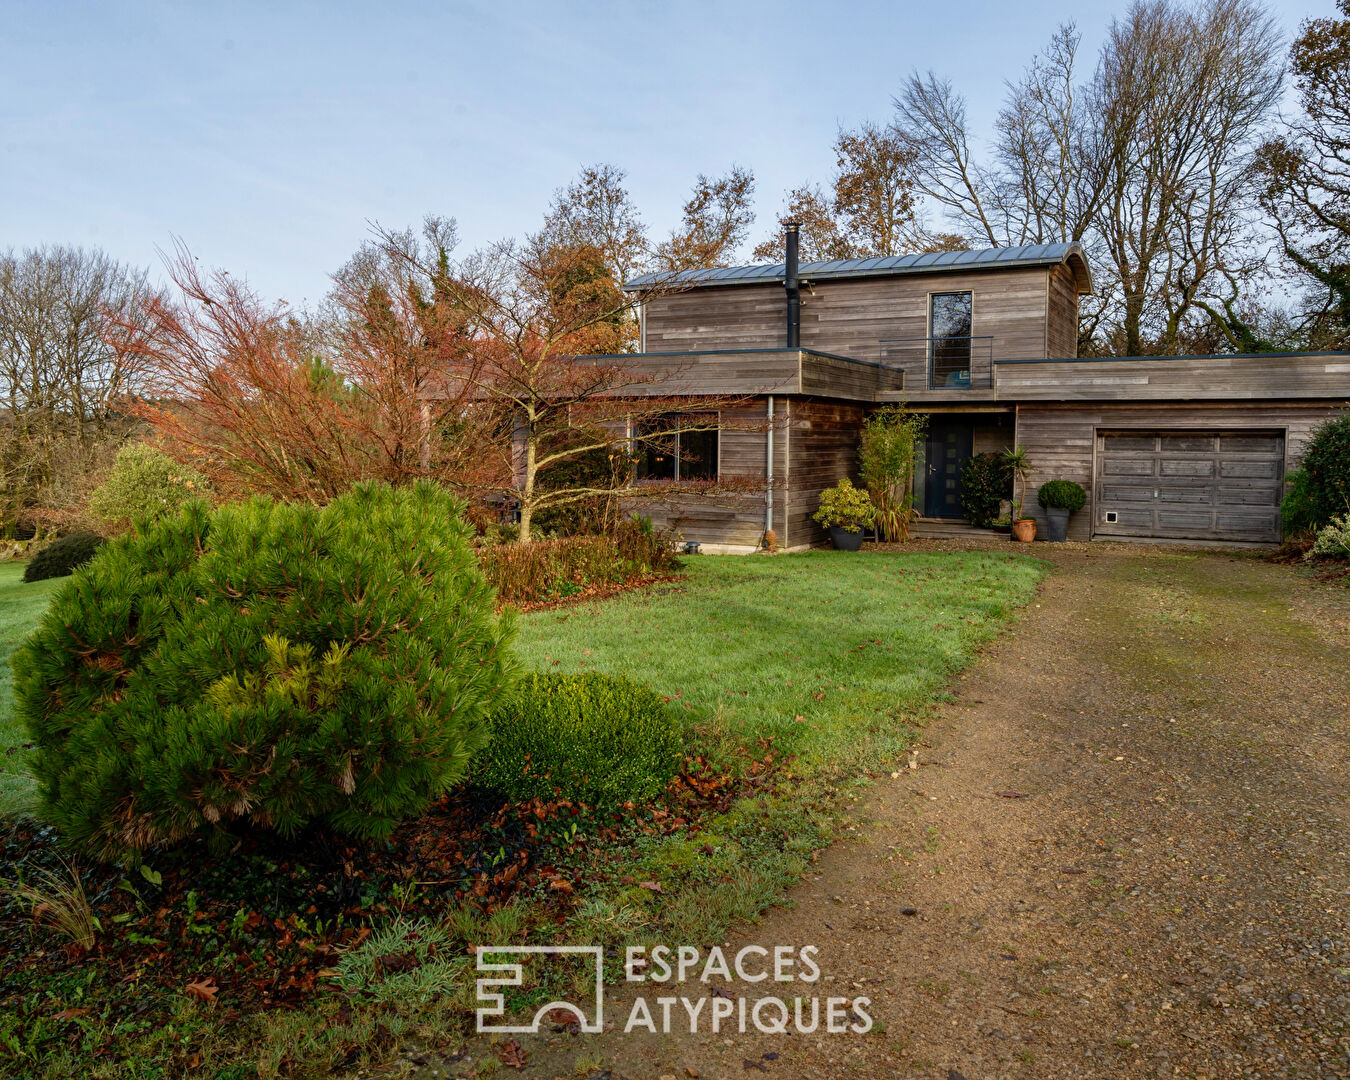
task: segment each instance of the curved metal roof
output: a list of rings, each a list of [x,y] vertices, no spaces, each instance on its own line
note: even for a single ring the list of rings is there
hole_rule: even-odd
[[[854,277],[878,277],[981,268],[1067,264],[1073,267],[1079,293],[1090,293],[1092,288],[1086,252],[1082,244],[1074,242],[914,254],[888,257],[809,262],[800,264],[799,271],[802,281],[816,281]],[[640,275],[625,283],[624,288],[630,290],[674,287],[678,288],[783,282],[786,264],[777,263],[685,271],[672,274],[657,272]]]

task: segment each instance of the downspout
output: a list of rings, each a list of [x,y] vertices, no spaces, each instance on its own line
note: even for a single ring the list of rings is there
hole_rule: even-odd
[[[766,534],[773,529],[773,513],[774,509],[773,498],[774,464],[774,395],[769,395],[767,399],[766,466],[765,532]]]

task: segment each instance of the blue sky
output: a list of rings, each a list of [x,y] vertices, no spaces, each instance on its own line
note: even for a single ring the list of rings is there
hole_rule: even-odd
[[[740,2],[408,3],[74,3],[57,0],[0,0],[0,249],[56,242],[101,246],[120,259],[158,267],[155,249],[180,235],[201,260],[246,276],[264,292],[297,304],[323,296],[331,273],[367,234],[367,220],[406,226],[429,212],[455,216],[467,247],[535,229],[551,194],[587,162],[608,161],[626,168],[634,197],[656,236],[671,229],[696,172],[719,173],[734,162],[753,169],[758,179],[756,239],[771,226],[785,190],[807,179],[826,180],[836,126],[886,118],[899,80],[912,68],[949,74],[966,93],[976,129],[986,131],[1004,90],[1061,20],[1077,19],[1089,67],[1112,13],[1125,6],[1059,2],[857,3]],[[1304,17],[1334,14],[1334,0],[1285,1],[1272,6],[1290,38]]]

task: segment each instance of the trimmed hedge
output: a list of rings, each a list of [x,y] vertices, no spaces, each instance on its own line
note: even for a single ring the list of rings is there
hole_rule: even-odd
[[[1061,509],[1075,512],[1082,509],[1086,502],[1086,490],[1076,482],[1065,480],[1051,480],[1042,485],[1038,492],[1038,502],[1041,507]]]
[[[481,784],[514,800],[567,798],[594,805],[606,805],[651,798],[660,793],[677,770],[683,757],[680,721],[661,695],[628,679],[593,672],[580,674],[536,673],[524,679],[493,713],[491,742],[482,755]]]
[[[472,754],[488,742],[488,712],[515,674],[507,648],[511,624],[493,618],[493,593],[477,567],[459,501],[429,482],[401,490],[366,483],[322,508],[258,498],[212,510],[197,501],[177,515],[142,521],[135,532],[110,542],[57,593],[41,624],[14,656],[16,710],[38,748],[33,762],[43,813],[73,842],[102,857],[133,854],[201,833],[228,844],[232,831],[272,830],[289,835],[313,821],[360,838],[381,839],[464,777]]]
[[[70,575],[80,567],[90,561],[104,542],[103,538],[91,533],[76,533],[60,538],[45,546],[31,559],[25,569],[23,581],[27,583]]]

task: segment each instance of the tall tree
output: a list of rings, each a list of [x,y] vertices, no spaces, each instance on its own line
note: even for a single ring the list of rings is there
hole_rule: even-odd
[[[1087,309],[1084,330],[1096,340],[1084,347],[1127,353],[1175,351],[1185,321],[1226,298],[1256,273],[1260,262],[1251,225],[1253,151],[1281,89],[1281,69],[1274,23],[1256,0],[1205,0],[1186,8],[1170,0],[1137,0],[1123,18],[1112,23],[1091,82],[1079,85],[1074,73],[1078,34],[1064,26],[1011,90],[998,122],[995,156],[987,164],[973,157],[963,101],[950,84],[934,75],[911,76],[896,101],[898,129],[915,153],[918,185],[971,240],[995,246],[1080,238],[1095,255],[1100,301]]]
[[[608,163],[586,166],[569,185],[556,191],[546,216],[542,235],[551,243],[570,247],[589,248],[599,253],[602,264],[616,283],[620,285],[645,263],[648,253],[647,229],[625,185],[626,172],[622,169]]]
[[[784,208],[778,216],[779,229],[754,248],[753,256],[757,261],[776,262],[784,259],[784,242],[781,228],[792,221],[800,225],[800,256],[803,261],[822,261],[852,258],[856,253],[842,233],[832,205],[818,185],[805,184],[787,193]]]
[[[1259,154],[1262,204],[1276,228],[1283,253],[1306,288],[1305,341],[1313,347],[1346,348],[1350,343],[1350,0],[1338,0],[1341,19],[1327,18],[1305,21],[1289,55],[1302,109],[1281,135],[1263,144]]]
[[[734,165],[724,176],[713,178],[699,173],[691,197],[683,207],[682,220],[669,239],[658,245],[655,255],[656,266],[669,271],[709,268],[729,265],[744,241],[755,216],[752,204],[755,182],[752,171]]]
[[[42,505],[47,509],[63,509],[70,500],[55,496],[54,487],[95,471],[127,431],[127,420],[117,409],[118,398],[128,387],[129,373],[119,354],[106,343],[104,332],[108,315],[123,318],[132,332],[140,332],[133,315],[149,292],[145,272],[123,265],[100,251],[61,246],[0,253],[0,404],[4,413],[0,429],[0,527],[11,531],[18,517]]]
[[[893,256],[915,248],[914,180],[911,172],[915,154],[894,129],[867,122],[852,130],[839,130],[835,144],[834,210],[840,221],[842,231],[857,257]]]

